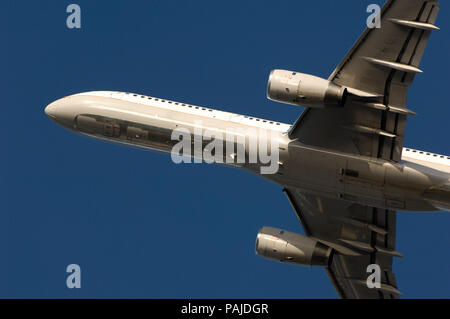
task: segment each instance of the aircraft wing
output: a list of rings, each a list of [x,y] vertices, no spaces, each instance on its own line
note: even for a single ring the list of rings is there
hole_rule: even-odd
[[[406,108],[406,100],[408,88],[412,83],[416,73],[420,73],[419,65],[431,32],[437,29],[434,25],[439,9],[439,2],[430,0],[388,0],[381,11],[381,28],[367,28],[336,69],[329,78],[330,81],[348,88],[348,96],[344,108],[306,109],[289,131],[289,136],[297,139],[303,143],[344,152],[389,160],[397,162],[401,157],[407,115],[415,114]]]
[[[295,188],[285,188],[284,190],[305,231],[306,235],[310,236],[335,249],[332,262],[326,270],[338,294],[342,298],[398,298],[401,293],[397,289],[396,279],[392,271],[393,256],[402,257],[395,249],[396,211],[378,209],[373,207],[364,206],[336,199],[330,199],[319,196],[305,194]],[[381,287],[369,289],[367,285],[367,279],[372,272],[366,272],[369,264],[376,264],[380,266],[381,272]]]

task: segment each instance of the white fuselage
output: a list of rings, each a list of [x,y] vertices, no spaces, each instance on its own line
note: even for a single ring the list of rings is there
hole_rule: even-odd
[[[290,139],[287,133],[291,125],[268,120],[220,111],[198,106],[141,95],[119,92],[97,91],[72,95],[53,102],[45,110],[48,116],[60,125],[80,133],[115,142],[173,154],[174,149],[182,136],[174,136],[174,132],[186,132],[193,137],[190,157],[200,158],[207,153],[223,160],[219,163],[243,168],[281,185],[291,187],[295,187],[307,193],[317,194],[381,208],[414,211],[450,210],[450,157],[441,155],[404,148],[401,162],[397,163],[350,154],[337,152],[306,145],[300,141]],[[212,154],[209,145],[212,140],[219,141]],[[218,156],[219,145],[224,145],[220,149],[221,156]],[[196,146],[200,146],[200,151],[196,153]]]

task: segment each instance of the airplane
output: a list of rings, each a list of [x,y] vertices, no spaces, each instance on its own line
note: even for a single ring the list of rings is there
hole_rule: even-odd
[[[59,99],[46,106],[45,113],[53,121],[69,130],[98,139],[173,154],[174,148],[184,141],[188,149],[183,158],[201,158],[205,153],[224,161],[218,163],[243,169],[281,186],[305,232],[303,235],[272,227],[262,227],[257,236],[255,250],[261,256],[289,264],[323,267],[340,298],[397,298],[401,295],[392,268],[394,257],[403,257],[396,249],[396,211],[421,212],[450,211],[450,157],[414,149],[403,146],[406,118],[416,114],[407,108],[407,92],[416,75],[421,72],[419,65],[431,32],[439,29],[435,24],[439,9],[439,2],[428,0],[387,0],[381,11],[381,28],[367,28],[328,79],[286,70],[273,70],[268,78],[267,99],[287,104],[307,107],[293,125],[138,94],[112,91],[95,91],[76,94]],[[270,155],[276,154],[274,172],[262,173],[268,162],[260,155],[263,149]],[[374,265],[379,267],[379,281],[370,287],[368,268]],[[220,142],[211,147],[212,140]],[[257,141],[253,148],[251,141]]]

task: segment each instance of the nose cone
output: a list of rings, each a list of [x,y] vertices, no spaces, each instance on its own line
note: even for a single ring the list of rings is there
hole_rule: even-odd
[[[44,111],[47,116],[53,121],[59,125],[68,128],[72,128],[73,124],[74,118],[77,112],[77,104],[72,102],[74,101],[70,97],[66,97],[55,101],[45,107]]]
[[[47,116],[53,120],[56,120],[57,118],[57,109],[58,105],[56,100],[55,102],[54,102],[50,104],[46,107],[45,107],[44,111]]]

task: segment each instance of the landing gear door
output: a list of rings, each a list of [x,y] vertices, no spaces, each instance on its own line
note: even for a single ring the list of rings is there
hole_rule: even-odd
[[[363,196],[380,198],[383,194],[383,187],[385,180],[385,167],[380,163],[354,159],[348,159],[346,169],[342,171],[342,178],[344,182],[345,192],[348,193],[358,193]]]

